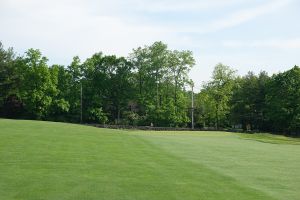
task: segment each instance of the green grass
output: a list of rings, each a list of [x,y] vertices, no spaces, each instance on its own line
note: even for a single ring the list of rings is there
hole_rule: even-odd
[[[245,139],[254,140],[262,142],[278,144],[295,144],[300,145],[300,139],[296,139],[279,135],[265,134],[267,133],[261,134],[257,134],[258,133],[254,134],[244,134],[240,136]]]
[[[101,129],[84,126],[60,123],[8,120],[0,119],[0,200],[15,200],[49,200],[64,199],[77,200],[107,199],[111,200],[118,199],[166,200],[171,199],[218,200],[222,199],[235,200],[250,200],[271,199],[294,200],[300,199],[300,140],[265,134],[243,135],[245,134],[217,132],[153,132]]]

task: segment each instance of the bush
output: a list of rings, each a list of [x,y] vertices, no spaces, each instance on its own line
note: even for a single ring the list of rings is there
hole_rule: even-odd
[[[140,116],[136,113],[132,111],[126,111],[125,113],[124,111],[123,117],[124,115],[124,120],[125,124],[129,125],[133,125],[134,126],[138,125],[140,118]]]
[[[89,119],[90,121],[102,124],[105,124],[108,120],[108,119],[107,115],[103,112],[102,108],[92,108],[94,109],[90,109],[89,112]]]

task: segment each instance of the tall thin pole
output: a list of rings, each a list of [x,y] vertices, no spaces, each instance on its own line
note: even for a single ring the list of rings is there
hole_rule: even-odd
[[[156,97],[157,95],[156,99],[157,103],[156,101],[157,104],[156,107],[156,111],[158,111],[159,107],[159,92],[158,81],[156,78],[156,94],[157,92]],[[155,126],[157,126],[158,122],[157,124],[158,118],[158,112],[155,113],[157,113],[156,116],[157,118],[155,120]]]
[[[157,97],[157,110],[159,106],[159,88],[158,84],[159,84],[158,80],[156,80],[156,91],[157,95],[156,93]]]
[[[192,82],[192,106],[191,113],[191,117],[192,121],[191,119],[192,123],[192,129],[194,129],[194,94],[193,90],[194,86]]]
[[[81,110],[80,119],[80,123],[82,123],[82,116],[83,104],[83,100],[82,102],[83,97],[82,99],[83,94],[82,87],[82,82],[81,85],[81,90],[80,88],[81,94]]]

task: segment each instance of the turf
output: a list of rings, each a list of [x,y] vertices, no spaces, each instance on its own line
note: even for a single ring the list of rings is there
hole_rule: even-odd
[[[21,121],[0,119],[0,199],[7,200],[15,199],[22,200],[86,199],[90,200],[95,199],[142,199],[148,200],[189,199],[206,200],[235,199],[239,200],[256,199],[283,199],[295,200],[300,198],[300,140],[265,134],[246,135],[235,133],[213,132],[154,132],[101,129],[85,126],[60,123],[32,121]]]

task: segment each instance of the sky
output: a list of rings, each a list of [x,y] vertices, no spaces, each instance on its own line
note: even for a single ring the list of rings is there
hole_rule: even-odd
[[[300,64],[300,0],[183,0],[79,0],[0,0],[0,40],[6,48],[13,47],[21,56],[29,48],[40,49],[49,60],[49,64],[59,64],[68,65],[74,56],[79,56],[82,61],[93,54],[100,51],[106,54],[115,54],[119,56],[127,56],[135,48],[146,45],[150,45],[156,41],[162,41],[167,44],[170,49],[185,50],[192,50],[197,63],[190,73],[190,77],[195,81],[196,89],[201,87],[202,83],[211,79],[211,74],[216,64],[222,63],[236,69],[239,75],[243,75],[250,71],[257,73],[261,71],[266,71],[270,74],[284,71]]]

